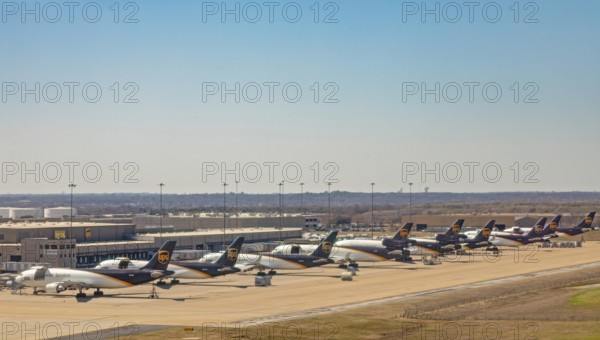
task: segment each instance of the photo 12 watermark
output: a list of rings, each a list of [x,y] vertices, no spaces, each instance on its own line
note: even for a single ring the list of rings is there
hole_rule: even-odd
[[[453,321],[449,322],[436,322],[432,323],[418,322],[402,322],[400,326],[401,332],[400,339],[423,339],[478,339],[493,340],[510,339],[514,340],[527,339],[534,339],[539,330],[539,325],[535,322],[516,322],[504,328],[500,323],[494,322],[466,321],[456,322]]]
[[[402,183],[448,183],[452,184],[459,183],[499,183],[503,178],[503,176],[509,176],[513,183],[536,184],[540,182],[539,178],[540,166],[535,162],[514,162],[509,165],[503,163],[491,161],[490,162],[469,161],[465,162],[402,162]]]
[[[140,22],[139,16],[140,10],[140,5],[136,2],[94,2],[90,1],[86,2],[75,1],[53,2],[25,2],[3,1],[0,8],[1,12],[1,22],[4,24],[17,23],[26,24],[31,23],[35,24],[46,23],[50,24],[63,23],[81,23],[92,24],[104,22],[131,24],[136,24]]]
[[[248,82],[244,83],[238,82],[231,83],[221,82],[202,82],[202,103],[214,102],[227,103],[296,103],[300,102],[303,98],[307,101],[317,103],[336,104],[340,102],[337,96],[340,90],[340,86],[335,82],[324,82],[326,83],[315,82],[308,84],[301,84],[297,82],[285,82],[268,81],[264,82]]]
[[[216,181],[220,183],[234,182],[257,183],[278,183],[282,182],[292,183],[296,183],[309,180],[315,183],[339,183],[338,175],[340,168],[337,162],[324,162],[326,163],[315,162],[308,164],[292,161],[288,162],[267,161],[263,162],[236,162],[232,163],[222,162],[202,162],[202,182],[207,183],[211,181]]]
[[[1,87],[1,101],[3,104],[12,103],[46,103],[50,104],[61,103],[88,103],[92,104],[106,102],[130,104],[135,104],[139,103],[138,95],[141,87],[135,82],[113,82],[109,84],[103,84],[94,81],[84,82],[71,81],[55,82],[47,82],[43,83],[39,82],[16,82],[2,82]]]
[[[291,340],[310,339],[334,339],[339,331],[339,326],[333,322],[325,322],[327,323],[315,322],[308,325],[291,321],[289,322],[259,323],[255,322],[219,323],[203,322],[200,328],[201,334],[201,339],[213,339],[217,338],[224,339],[287,339]],[[189,330],[195,330],[191,326]]]
[[[79,183],[83,182],[88,183],[97,183],[106,178],[114,183],[135,184],[139,183],[138,175],[140,171],[140,166],[135,162],[113,162],[106,164],[93,161],[87,162],[70,161],[60,162],[26,162],[4,161],[0,163],[1,179],[3,184],[14,183],[19,183],[23,184],[30,183]]]
[[[489,263],[496,263],[501,261],[503,257],[509,259],[514,263],[533,264],[537,264],[541,261],[537,256],[539,253],[540,243],[534,243],[512,247],[502,246],[501,249],[494,246],[495,235],[490,236],[491,243],[482,248],[471,249],[467,252],[459,250],[459,251],[448,252],[438,257],[439,262],[458,263],[468,263],[481,261]],[[486,241],[481,243],[488,243]]]
[[[277,1],[255,2],[221,2],[202,2],[202,23],[218,22],[223,23],[248,23],[252,24],[261,23],[286,23],[291,24],[305,22],[319,24],[335,24],[340,22],[339,17],[340,7],[339,3],[330,1],[326,2],[281,2]]]
[[[521,103],[528,104],[536,104],[540,102],[538,96],[540,89],[539,85],[535,82],[514,82],[510,84],[502,84],[493,81],[487,82],[472,81],[460,82],[419,82],[412,81],[408,82],[402,82],[402,103],[416,102],[425,103],[448,103],[452,104],[459,103],[500,103],[503,99],[517,104]]]
[[[101,325],[97,322],[83,321],[81,322],[15,322],[2,322],[0,332],[0,339],[29,339],[33,340],[44,339],[75,339],[79,335],[83,339],[102,339],[106,338],[117,339],[126,339],[135,335],[139,334],[139,326],[132,322],[127,322],[123,323],[115,322],[111,324]]]
[[[524,2],[512,1],[499,1],[501,2],[489,1],[484,2],[476,1],[466,1],[462,2],[454,1],[422,1],[418,2],[406,1],[402,3],[402,23],[447,23],[451,24],[462,23],[484,23],[493,24],[503,22],[509,22],[517,24],[535,24],[539,23],[539,19],[540,5],[536,2],[528,1]]]

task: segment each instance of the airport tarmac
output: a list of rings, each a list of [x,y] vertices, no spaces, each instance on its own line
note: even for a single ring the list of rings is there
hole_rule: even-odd
[[[521,248],[508,248],[498,257],[477,255],[473,256],[450,257],[438,265],[425,265],[418,261],[414,264],[405,264],[392,261],[373,263],[363,263],[353,281],[341,281],[340,276],[343,270],[334,265],[298,271],[281,271],[273,277],[272,287],[254,287],[254,273],[235,274],[213,279],[192,281],[183,279],[181,284],[157,287],[158,299],[148,299],[152,286],[146,285],[123,289],[105,290],[103,297],[92,297],[93,290],[87,291],[89,298],[75,299],[76,290],[53,294],[32,295],[30,288],[24,290],[24,295],[12,294],[8,289],[0,292],[1,307],[0,311],[3,339],[22,338],[23,332],[38,333],[43,338],[109,329],[130,324],[142,331],[143,325],[190,326],[200,326],[210,324],[228,324],[256,320],[276,320],[278,316],[299,316],[306,315],[315,310],[401,296],[537,272],[596,262],[600,255],[600,242],[586,242],[582,248],[549,249]]]

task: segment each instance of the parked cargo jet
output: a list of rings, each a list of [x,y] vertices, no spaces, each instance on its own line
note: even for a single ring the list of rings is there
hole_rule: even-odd
[[[240,255],[242,261],[249,267],[259,268],[259,275],[264,275],[264,269],[270,269],[269,275],[276,275],[275,269],[296,270],[309,268],[329,264],[335,262],[328,257],[330,256],[338,231],[332,231],[318,246],[317,248],[308,255],[296,254],[252,254],[245,253]]]
[[[414,223],[407,223],[390,238],[386,238],[382,240],[372,240],[356,239],[342,240],[335,243],[333,257],[336,262],[341,263],[340,267],[345,267],[347,262],[351,266],[358,267],[358,262],[375,262],[391,260],[406,261],[412,260],[409,255],[407,248],[411,245],[411,241],[407,238]],[[388,246],[390,242],[393,246]]]
[[[440,242],[448,244],[451,243],[457,243],[466,238],[466,236],[460,232],[464,223],[464,219],[459,219],[443,234],[436,234],[435,239]]]
[[[471,250],[479,248],[488,247],[492,245],[489,241],[489,239],[495,224],[495,220],[490,220],[483,228],[475,233],[473,237],[469,237],[461,241],[460,244],[464,250]]]
[[[503,232],[493,232],[490,238],[491,243],[497,246],[505,246],[514,247],[540,242],[545,242],[557,235],[552,235],[550,224],[548,224],[545,228],[544,225],[548,219],[544,217],[539,220],[530,230],[527,234],[518,234]]]
[[[210,278],[240,272],[240,269],[236,268],[235,265],[241,250],[242,245],[244,241],[244,237],[237,237],[227,249],[219,257],[216,261],[212,262],[173,261],[169,263],[168,270],[175,273],[168,276],[171,280],[171,284],[179,283],[179,279],[201,279]],[[130,261],[127,259],[116,259],[114,260],[107,260],[100,263],[96,268],[107,269],[120,269],[118,268],[137,269],[146,265],[148,261]],[[168,277],[162,277],[158,284],[165,283],[161,280]]]
[[[406,223],[398,232],[391,237],[388,242],[393,242],[393,248],[389,248],[385,245],[386,240],[356,239],[340,240],[335,243],[330,257],[343,268],[349,266],[358,267],[358,262],[377,262],[397,259],[409,261],[408,253],[403,254],[403,249],[408,248],[410,243],[407,238],[414,223]],[[275,248],[272,253],[277,254],[307,254],[314,250],[315,245],[283,245]]]
[[[466,235],[460,234],[464,220],[459,219],[443,234],[437,234],[435,239],[427,238],[409,238],[409,241],[412,242],[412,246],[408,249],[410,254],[427,255],[432,255],[436,256],[455,251],[462,247],[458,244],[461,240],[466,239]],[[391,243],[388,242],[388,247],[392,247]]]
[[[102,288],[120,288],[134,286],[152,281],[173,273],[167,270],[175,245],[176,241],[167,241],[152,258],[146,265],[139,269],[80,269],[58,268],[48,268],[44,266],[34,267],[21,273],[15,280],[24,286],[33,287],[36,295],[40,290],[46,292],[59,293],[66,290],[80,290],[76,297],[84,297],[87,295],[81,291],[84,289],[96,288],[94,295],[98,296],[103,295]]]
[[[511,227],[513,228],[503,230],[503,232],[508,232],[516,234],[525,234],[527,233],[532,229],[529,227],[522,228],[518,226]],[[560,222],[562,215],[556,215],[552,220],[550,223],[550,228],[553,232],[556,231]]]
[[[581,221],[578,225],[570,227],[563,227],[557,228],[556,232],[561,236],[576,236],[594,229],[592,227],[592,223],[595,216],[595,212],[589,212]]]

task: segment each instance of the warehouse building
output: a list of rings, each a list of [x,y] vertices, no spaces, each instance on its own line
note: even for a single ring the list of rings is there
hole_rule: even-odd
[[[77,243],[88,242],[97,242],[121,240],[131,240],[136,231],[135,225],[131,224],[97,223],[74,222],[72,225],[68,222],[34,221],[36,222],[16,222],[0,223],[0,244],[5,243],[20,243],[22,239],[31,238],[64,239],[69,238],[75,239]]]
[[[217,229],[190,231],[161,233],[141,234],[136,235],[136,240],[145,241],[153,241],[153,248],[158,248],[161,244],[167,240],[173,240],[177,241],[177,249],[207,250],[212,251],[220,250],[224,244],[227,245],[233,241],[237,236],[245,236],[245,243],[260,243],[271,242],[275,240],[283,240],[293,238],[301,238],[303,232],[302,228],[227,228],[224,233],[223,229]]]
[[[275,240],[302,237],[302,228],[228,228],[223,238],[223,228],[184,232],[162,233],[140,234],[136,235],[136,226],[132,224],[81,222],[74,222],[71,227],[70,222],[10,222],[0,224],[0,264],[21,262],[28,263],[46,263],[54,267],[90,267],[104,260],[119,257],[125,257],[138,260],[146,259],[168,239],[178,241],[177,250],[220,250],[224,240],[229,243],[238,236],[246,236],[246,243],[267,242]]]
[[[223,228],[224,224],[229,228],[242,228],[261,227],[272,228],[281,226],[284,228],[316,228],[321,222],[320,215],[288,214],[282,216],[275,214],[242,213],[238,216],[230,213],[225,219],[223,214],[213,213],[204,213],[191,216],[164,216],[162,222],[163,228],[175,231],[189,231],[203,229],[212,229]],[[133,217],[133,222],[138,228],[138,230],[151,231],[157,231],[160,227],[161,221],[160,216],[152,215],[138,215]]]

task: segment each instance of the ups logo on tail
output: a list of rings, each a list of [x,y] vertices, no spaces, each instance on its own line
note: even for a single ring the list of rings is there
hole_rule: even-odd
[[[587,225],[591,225],[592,223],[592,218],[588,216],[586,218],[585,216],[584,223]]]
[[[451,228],[451,229],[454,234],[458,234],[460,232],[461,228],[461,226],[459,225],[453,225]]]
[[[399,234],[401,238],[408,238],[409,234],[409,230],[405,228],[403,228],[400,230],[400,234]]]
[[[549,226],[550,228],[550,230],[555,231],[556,231],[558,226],[556,222],[551,222]]]
[[[332,249],[332,243],[330,242],[324,242],[322,246],[322,248],[323,252],[328,253],[330,253]]]
[[[234,248],[229,248],[227,251],[227,258],[231,261],[235,261],[237,259],[238,255],[238,250]]]
[[[165,250],[162,250],[158,252],[158,256],[157,257],[159,263],[164,264],[168,263],[170,258],[169,253],[169,252]]]
[[[535,233],[539,234],[542,233],[543,229],[543,226],[541,225],[537,225],[534,227]]]
[[[483,228],[482,231],[482,236],[488,238],[491,234],[491,230],[488,228]]]

